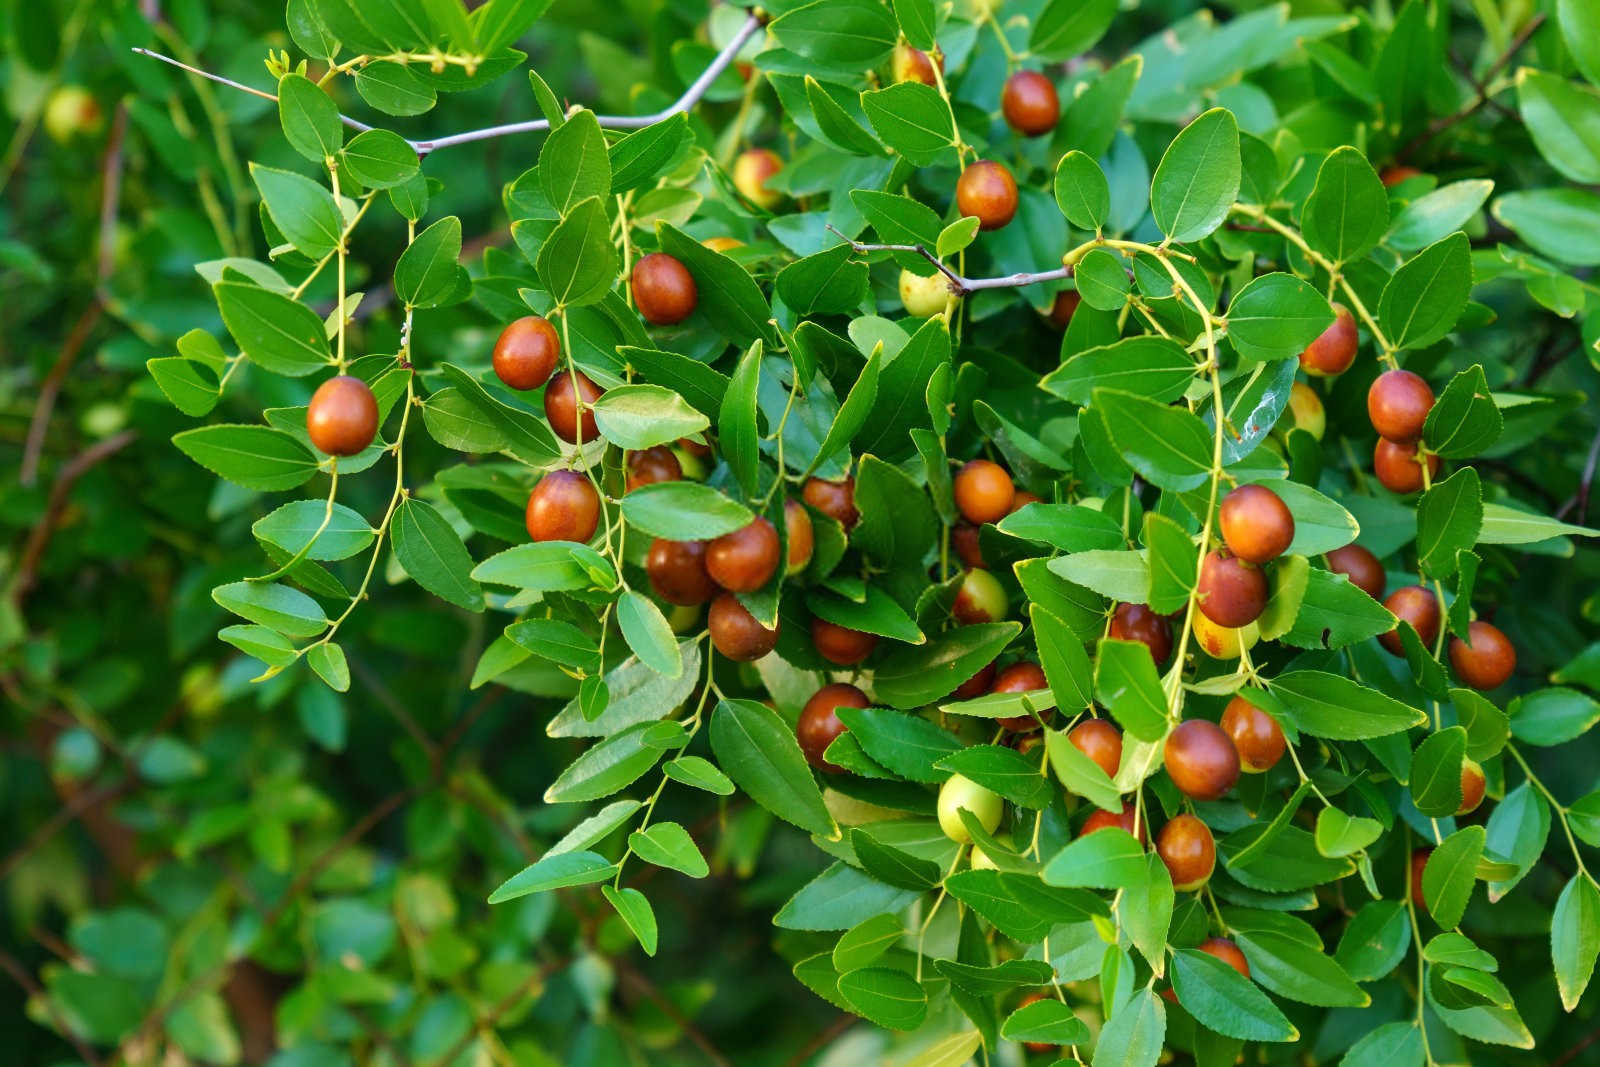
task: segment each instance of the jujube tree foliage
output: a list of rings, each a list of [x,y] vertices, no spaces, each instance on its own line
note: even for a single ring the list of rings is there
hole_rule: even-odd
[[[219,633],[270,684],[350,690],[360,617],[384,612],[383,590],[413,582],[489,635],[467,684],[524,693],[522,728],[574,741],[537,782],[557,833],[526,863],[493,870],[495,909],[541,897],[632,935],[616,953],[652,956],[679,915],[658,906],[663,881],[704,878],[747,838],[808,837],[820,873],[777,902],[764,965],[876,1029],[869,1054],[892,1063],[1246,1061],[1400,1065],[1554,1058],[1562,1011],[1593,1016],[1590,980],[1600,948],[1600,796],[1546,770],[1599,719],[1600,655],[1576,635],[1596,621],[1589,507],[1600,303],[1589,269],[1600,260],[1600,16],[1591,4],[1281,5],[1183,17],[1140,41],[1110,0],[826,0],[698,10],[652,42],[666,73],[611,116],[574,102],[513,49],[544,9],[538,2],[291,0],[287,48],[268,57],[285,151],[249,165],[265,252],[200,265],[216,304],[148,372],[193,425],[171,440],[251,516],[260,566],[210,590],[231,618]],[[452,153],[487,140],[518,165],[501,201],[510,240],[468,253],[451,205]],[[422,135],[436,98],[525,76],[524,122]],[[352,247],[385,218],[404,236],[355,274]],[[481,328],[430,345],[432,324],[465,315]],[[253,409],[213,416],[246,380]],[[396,330],[368,326],[380,290]]]

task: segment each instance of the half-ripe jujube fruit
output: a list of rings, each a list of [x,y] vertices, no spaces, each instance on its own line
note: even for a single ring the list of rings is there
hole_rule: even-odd
[[[758,517],[743,527],[714,539],[708,544],[706,561],[708,573],[724,588],[734,592],[752,592],[763,587],[779,566],[780,540],[775,527],[765,517]]]
[[[666,253],[657,252],[646,255],[635,264],[631,274],[631,287],[634,300],[641,316],[653,325],[672,325],[682,321],[692,314],[698,302],[697,286],[692,275],[681,261]]]
[[[860,518],[854,503],[854,480],[851,476],[835,482],[812,476],[804,485],[802,495],[805,503],[838,522],[848,532]]]
[[[941,314],[947,306],[952,294],[947,281],[942,273],[936,272],[928,277],[903,269],[900,274],[898,289],[901,301],[908,314],[923,318]]]
[[[992,694],[1017,694],[1033,692],[1048,688],[1048,682],[1041,667],[1036,663],[1029,661],[1020,661],[1007,667],[998,673],[990,689]],[[1037,729],[1041,724],[1041,718],[1030,714],[998,718],[997,724],[1005,730],[1015,733],[1024,733]],[[1053,709],[1045,712],[1042,717],[1046,722],[1053,717]]]
[[[1000,821],[1003,811],[1003,803],[998,795],[960,774],[954,774],[941,786],[937,800],[937,815],[940,828],[948,838],[962,844],[971,843],[971,834],[960,817],[961,808],[971,812],[986,832],[993,833]]]
[[[1054,83],[1039,71],[1023,70],[1012,75],[1006,82],[1002,91],[1002,112],[1007,123],[1012,129],[1028,137],[1035,137],[1051,132],[1055,127],[1060,115],[1059,97]]]
[[[1382,600],[1386,586],[1386,575],[1382,564],[1371,551],[1362,546],[1353,543],[1330,551],[1325,556],[1330,571],[1345,575],[1352,584],[1364,591],[1375,600]]]
[[[943,53],[937,53],[933,56],[902,41],[895,47],[891,62],[891,75],[894,82],[914,81],[930,87],[936,87],[935,62],[941,74],[944,68]]]
[[[1146,605],[1129,603],[1119,603],[1113,613],[1108,632],[1110,638],[1143,643],[1148,649],[1154,662],[1158,667],[1164,664],[1171,654],[1172,646],[1171,624],[1168,619]]]
[[[1334,303],[1332,307],[1335,313],[1334,322],[1303,351],[1299,358],[1301,367],[1308,375],[1327,377],[1339,375],[1349,368],[1357,354],[1359,335],[1354,316],[1345,305]]]
[[[1250,563],[1262,564],[1280,556],[1292,543],[1295,532],[1295,522],[1291,511],[1276,492],[1262,484],[1246,484],[1233,489],[1224,498],[1219,508],[1220,529],[1224,540],[1233,555]]]
[[[1164,763],[1169,776],[1178,790],[1192,799],[1206,801],[1219,799],[1231,789],[1237,781],[1241,770],[1239,756],[1229,736],[1216,724],[1204,719],[1188,719],[1179,724],[1167,737],[1164,747]]]
[[[1427,453],[1427,480],[1423,474],[1423,463],[1418,444],[1401,444],[1379,437],[1374,450],[1374,473],[1380,483],[1391,492],[1403,495],[1419,491],[1430,481],[1436,479],[1441,460],[1437,454]]]
[[[547,420],[558,437],[569,443],[579,442],[588,443],[597,439],[598,432],[593,405],[604,392],[581,371],[572,372],[561,371],[551,378],[545,390],[543,403]]]
[[[966,571],[958,588],[952,611],[957,620],[966,624],[993,622],[1004,619],[1008,606],[1008,598],[998,580],[987,569],[971,568]]]
[[[1451,637],[1449,652],[1450,662],[1457,676],[1470,687],[1484,691],[1495,689],[1506,682],[1515,670],[1517,659],[1516,648],[1504,633],[1492,624],[1482,620],[1473,620],[1468,627],[1468,640],[1464,641],[1458,637]]]
[[[1268,603],[1270,591],[1266,576],[1261,569],[1234,556],[1213,550],[1204,557],[1196,586],[1200,611],[1212,621],[1222,626],[1235,628],[1245,626],[1259,617]]]
[[[833,664],[841,666],[853,666],[865,660],[875,648],[878,642],[877,635],[835,624],[819,617],[812,617],[811,634],[814,647],[818,654]]]
[[[1284,427],[1285,432],[1292,429],[1302,429],[1318,441],[1322,440],[1326,430],[1326,410],[1321,397],[1305,382],[1296,382],[1291,386],[1288,407],[1288,421]]]
[[[1002,164],[989,160],[980,160],[966,167],[957,181],[956,194],[957,208],[960,215],[978,217],[980,230],[991,231],[1005,227],[1015,216],[1019,203],[1017,186],[1009,170]]]
[[[954,498],[958,509],[968,522],[976,524],[997,522],[1008,514],[1015,494],[1015,487],[1010,475],[1001,467],[988,459],[974,459],[963,465],[953,481]]]
[[[1241,627],[1225,627],[1214,622],[1201,611],[1194,614],[1192,622],[1194,636],[1201,649],[1213,659],[1228,660],[1240,658],[1242,653],[1254,647],[1258,643],[1260,635],[1259,626],[1253,622]]]
[[[1378,376],[1369,389],[1367,401],[1369,417],[1374,430],[1382,437],[1398,444],[1410,444],[1422,438],[1425,422],[1434,402],[1434,395],[1427,382],[1415,373],[1399,369],[1392,369]]]
[[[379,409],[372,391],[365,381],[350,375],[340,375],[323,382],[313,394],[307,409],[306,420],[307,431],[312,443],[319,451],[332,456],[351,456],[360,453],[370,445],[376,436],[379,419]]]
[[[759,659],[772,651],[779,637],[779,626],[768,628],[761,624],[738,600],[732,593],[723,592],[713,600],[708,615],[708,628],[713,646],[726,658],[739,662],[747,662]]]
[[[1477,808],[1484,798],[1486,787],[1486,779],[1482,766],[1476,761],[1470,758],[1464,758],[1460,773],[1460,784],[1462,795],[1462,801],[1455,813],[1457,817],[1469,814]]]
[[[771,149],[759,148],[745,151],[735,161],[732,177],[735,187],[742,196],[764,209],[769,211],[781,202],[783,195],[779,190],[768,188],[766,182],[782,170],[783,160]]]
[[[864,708],[871,705],[867,695],[854,685],[835,683],[823,686],[810,697],[803,707],[796,724],[796,736],[803,753],[811,766],[830,773],[842,773],[844,769],[826,760],[824,755],[828,747],[846,729],[836,713],[838,708]]]
[[[1213,835],[1204,822],[1191,814],[1180,814],[1167,822],[1158,834],[1156,840],[1157,853],[1169,871],[1174,889],[1180,892],[1195,891],[1207,882],[1214,870],[1216,853]]]
[[[786,574],[792,575],[804,570],[811,560],[814,549],[814,530],[809,513],[803,505],[789,497],[784,504],[784,518],[788,549],[786,565]]]
[[[1416,632],[1424,647],[1431,649],[1438,637],[1441,623],[1441,612],[1438,600],[1434,593],[1422,586],[1412,585],[1396,589],[1384,602],[1384,606],[1401,621],[1409,623]],[[1380,644],[1394,656],[1403,656],[1404,650],[1397,627],[1378,637]]]
[[[1122,758],[1123,740],[1121,731],[1108,720],[1100,718],[1089,718],[1077,724],[1068,732],[1068,741],[1083,754],[1096,763],[1108,777],[1115,777]]]
[[[531,315],[519,318],[507,325],[498,337],[492,353],[493,369],[501,381],[511,388],[524,391],[535,389],[545,384],[554,372],[561,354],[559,339],[554,326],[542,316]]]
[[[597,491],[586,476],[570,470],[555,470],[544,475],[531,492],[527,503],[525,519],[528,532],[533,541],[568,541],[585,543],[593,537],[598,525],[601,505]]]
[[[627,460],[626,488],[630,491],[645,485],[680,480],[683,475],[681,463],[673,451],[665,445],[657,445],[646,449],[629,452]]]
[[[1263,773],[1276,765],[1286,752],[1287,742],[1280,725],[1274,717],[1252,704],[1242,696],[1234,696],[1226,707],[1220,721],[1221,728],[1231,740],[1238,755],[1241,770],[1250,773]]]
[[[711,599],[718,591],[718,587],[707,571],[705,563],[706,545],[703,541],[676,541],[659,538],[652,542],[646,557],[646,570],[653,589],[665,600],[676,605],[699,605]]]

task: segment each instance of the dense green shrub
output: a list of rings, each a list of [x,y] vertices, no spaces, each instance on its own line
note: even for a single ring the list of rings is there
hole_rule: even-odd
[[[1,168],[7,294],[0,673],[6,695],[4,968],[22,992],[2,1026],[15,1063],[798,1063],[1579,1063],[1594,1056],[1600,817],[1600,650],[1590,498],[1600,446],[1600,10],[1592,1],[1226,4],[1097,0],[786,0],[759,12],[687,2],[616,7],[534,0],[290,0],[285,14],[244,3],[10,4],[4,89],[15,124]]]

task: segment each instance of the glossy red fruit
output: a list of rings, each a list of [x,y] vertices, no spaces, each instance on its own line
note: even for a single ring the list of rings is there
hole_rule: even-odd
[[[1198,818],[1189,814],[1180,814],[1167,822],[1156,837],[1156,851],[1168,870],[1175,890],[1182,892],[1195,891],[1207,882],[1214,869],[1216,852],[1213,836],[1209,828]]]
[[[1258,567],[1218,551],[1212,551],[1205,556],[1201,566],[1197,586],[1199,608],[1211,621],[1225,627],[1242,627],[1259,617],[1268,602],[1270,591],[1264,572]]]
[[[1432,848],[1418,848],[1411,854],[1408,871],[1409,888],[1413,904],[1420,911],[1427,911],[1423,890],[1423,879],[1425,868],[1433,850]]]
[[[811,626],[813,644],[818,654],[830,662],[842,666],[852,666],[861,662],[869,656],[878,642],[878,636],[841,626],[814,616]]]
[[[1076,290],[1062,290],[1055,295],[1048,316],[1049,320],[1059,329],[1065,330],[1069,324],[1074,313],[1079,305],[1081,298],[1080,293]]]
[[[562,440],[572,443],[582,442],[587,443],[598,439],[598,430],[592,406],[604,392],[582,372],[561,371],[552,377],[545,391],[543,400],[546,417],[552,429]]]
[[[1398,444],[1379,437],[1374,452],[1374,472],[1378,480],[1386,489],[1402,495],[1416,492],[1424,488],[1426,483],[1436,480],[1441,460],[1435,453],[1427,456],[1428,477],[1425,483],[1418,446],[1414,444]]]
[[[1479,806],[1484,798],[1486,787],[1486,779],[1481,765],[1471,758],[1464,758],[1460,774],[1460,783],[1462,794],[1462,802],[1455,813],[1457,817],[1469,814]]]
[[[1411,178],[1420,176],[1422,172],[1413,166],[1405,165],[1391,165],[1383,168],[1380,172],[1380,180],[1385,187],[1392,187]]]
[[[966,463],[957,474],[953,482],[954,497],[958,509],[968,522],[978,524],[997,522],[1008,513],[1014,498],[1015,488],[1010,475],[999,465],[985,459],[975,459]]]
[[[1302,369],[1309,375],[1323,377],[1337,376],[1349,368],[1357,354],[1359,335],[1354,315],[1349,309],[1340,304],[1332,304],[1335,315],[1334,322],[1301,353],[1299,359]]]
[[[1008,514],[1013,514],[1030,504],[1042,502],[1042,498],[1031,492],[1019,489],[1015,491]]]
[[[1244,978],[1250,978],[1250,968],[1244,955],[1235,942],[1229,939],[1220,937],[1211,937],[1198,946],[1199,951],[1209,954],[1233,967]]]
[[[683,474],[682,467],[677,457],[669,447],[659,445],[646,449],[628,453],[626,487],[629,492],[644,485],[680,480]]]
[[[1423,645],[1431,650],[1438,637],[1441,620],[1440,605],[1434,593],[1422,586],[1412,585],[1396,589],[1384,602],[1385,607],[1401,621],[1409,623],[1417,633]],[[1378,637],[1380,644],[1393,655],[1401,656],[1405,653],[1397,628]]]
[[[1224,498],[1219,508],[1220,532],[1233,555],[1249,563],[1262,564],[1280,556],[1293,541],[1295,530],[1294,518],[1288,507],[1272,489],[1260,484],[1246,484],[1233,489]]]
[[[1434,394],[1424,379],[1409,371],[1394,369],[1382,373],[1370,386],[1367,400],[1369,417],[1374,430],[1382,437],[1399,444],[1414,443],[1422,437],[1425,421],[1434,402]]]
[[[952,700],[969,700],[989,692],[996,674],[996,664],[992,661],[955,689],[952,694]]]
[[[545,384],[554,372],[561,353],[559,338],[553,325],[541,316],[529,315],[515,320],[504,328],[492,351],[492,367],[503,384],[518,390],[531,390]]]
[[[848,477],[840,481],[830,481],[814,477],[806,482],[802,494],[805,503],[840,523],[848,533],[860,517],[854,503],[854,478]]]
[[[1220,726],[1232,742],[1238,756],[1241,770],[1251,773],[1263,773],[1276,765],[1286,752],[1287,741],[1278,722],[1268,713],[1256,707],[1241,696],[1234,696],[1226,707],[1220,721]]]
[[[1108,777],[1115,777],[1121,761],[1123,744],[1122,732],[1107,719],[1091,718],[1081,722],[1070,731],[1068,737],[1069,742],[1081,752],[1095,762]]]
[[[658,538],[652,542],[646,558],[646,570],[653,589],[657,594],[670,603],[682,606],[703,604],[718,592],[718,587],[707,571],[705,563],[706,545],[704,541],[675,541]]]
[[[1121,814],[1116,814],[1097,808],[1088,816],[1077,835],[1080,838],[1097,831],[1112,827],[1118,827],[1137,837],[1141,844],[1148,844],[1148,829],[1147,820],[1138,820],[1138,831],[1135,835],[1137,811],[1135,803],[1130,799],[1124,799]]]
[[[779,629],[776,625],[770,629],[764,626],[748,612],[732,593],[723,592],[713,600],[708,613],[708,627],[712,643],[718,651],[727,658],[739,662],[747,662],[759,659],[772,651],[778,639]]]
[[[956,192],[957,209],[960,215],[978,217],[980,230],[991,231],[1006,226],[1014,217],[1018,207],[1018,191],[1013,177],[1005,166],[994,161],[982,160],[969,165],[962,173],[957,183]]]
[[[970,568],[987,568],[982,552],[978,527],[969,522],[959,521],[951,528],[951,544],[964,565]]]
[[[1025,136],[1034,137],[1049,133],[1054,129],[1060,115],[1060,102],[1054,83],[1038,71],[1024,70],[1014,74],[1006,81],[1002,93],[1002,112],[1008,125]]]
[[[809,513],[804,506],[794,499],[785,499],[784,510],[785,531],[788,547],[786,573],[792,575],[804,570],[811,560],[814,549],[814,530]]]
[[[1382,564],[1372,552],[1354,543],[1332,550],[1325,555],[1330,571],[1345,575],[1351,583],[1366,592],[1375,600],[1382,600],[1386,584],[1386,576]]]
[[[528,499],[525,519],[528,532],[533,541],[568,541],[585,543],[593,537],[598,525],[600,513],[600,499],[593,485],[584,475],[570,470],[556,470],[548,473],[536,484]]]
[[[826,760],[824,754],[829,746],[845,729],[835,710],[839,708],[864,708],[871,705],[867,695],[856,686],[840,683],[824,685],[804,704],[796,725],[796,736],[807,761],[815,768],[830,773],[842,773],[844,769]]]
[[[1207,801],[1219,799],[1233,787],[1240,775],[1240,758],[1229,736],[1216,724],[1204,719],[1188,719],[1179,724],[1167,737],[1164,748],[1164,762],[1169,776],[1178,790],[1193,799]]]
[[[1452,667],[1460,680],[1475,689],[1485,691],[1494,689],[1505,683],[1515,670],[1517,659],[1515,647],[1501,630],[1489,623],[1481,620],[1469,622],[1467,642],[1453,636],[1450,642],[1449,655]]]
[[[973,568],[966,571],[958,590],[951,612],[958,621],[967,624],[999,621],[1005,616],[1008,604],[1004,590],[998,581],[988,570]]]
[[[708,545],[706,561],[708,572],[722,587],[733,592],[752,592],[763,587],[775,572],[779,563],[780,540],[774,525],[763,517],[758,517],[740,529],[712,540]]]
[[[693,313],[699,300],[695,279],[681,261],[666,253],[656,252],[642,257],[635,265],[631,273],[631,285],[634,301],[641,315],[647,322],[657,325],[671,325],[680,322]]]
[[[1163,665],[1170,656],[1172,648],[1171,622],[1143,604],[1119,603],[1113,613],[1108,633],[1111,639],[1142,642],[1149,650],[1152,658],[1157,666]]]
[[[377,433],[379,414],[377,402],[369,386],[361,379],[347,375],[341,375],[324,381],[313,394],[307,409],[306,422],[307,431],[312,443],[319,451],[332,456],[351,456],[360,453],[372,443]]]
[[[991,694],[1015,694],[1032,692],[1048,688],[1048,681],[1039,665],[1029,661],[1019,661],[999,672],[990,689]],[[997,720],[998,725],[1012,733],[1027,733],[1040,727],[1042,719],[1048,722],[1053,716],[1052,708],[1039,717],[1031,714],[1003,717]]]

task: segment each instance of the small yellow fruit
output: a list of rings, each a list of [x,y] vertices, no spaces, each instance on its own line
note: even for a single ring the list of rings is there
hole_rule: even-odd
[[[943,833],[952,840],[962,844],[970,843],[971,837],[958,812],[964,808],[972,813],[986,832],[992,833],[999,824],[1003,809],[1002,800],[998,795],[959,774],[955,774],[942,785],[937,802],[938,821]]]
[[[1290,424],[1286,429],[1297,428],[1307,431],[1318,441],[1322,441],[1326,427],[1326,413],[1321,399],[1309,385],[1301,382],[1295,382],[1292,387],[1289,400]]]
[[[778,205],[782,198],[782,192],[767,187],[766,182],[782,169],[782,159],[769,149],[752,149],[741,154],[734,163],[733,182],[740,194],[758,206],[769,211]]]
[[[899,294],[903,305],[910,316],[927,317],[943,313],[951,296],[946,279],[939,273],[924,277],[903,269],[899,281]]]
[[[1223,660],[1240,658],[1241,652],[1254,647],[1260,639],[1259,625],[1253,621],[1240,628],[1224,627],[1212,621],[1202,612],[1197,610],[1194,614],[1193,631],[1197,642],[1204,651],[1214,659]]]
[[[42,122],[48,135],[58,143],[65,143],[78,136],[96,133],[102,127],[103,114],[96,98],[85,87],[74,85],[64,85],[52,92],[46,103]]]

